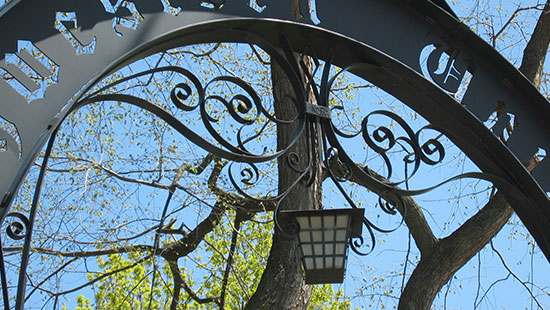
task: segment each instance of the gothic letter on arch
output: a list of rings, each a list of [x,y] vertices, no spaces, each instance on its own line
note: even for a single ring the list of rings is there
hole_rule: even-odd
[[[174,7],[170,4],[169,0],[161,0],[161,2],[163,6],[163,12],[166,13],[170,14],[174,16],[177,16],[181,10],[181,8],[179,7]]]
[[[0,115],[0,154],[7,151],[11,151],[15,154],[18,159],[21,159],[22,155],[22,144],[20,136],[18,131],[14,124],[6,120]]]
[[[29,41],[21,40],[17,43],[18,53],[5,53],[5,68],[0,68],[4,73],[0,75],[11,87],[27,100],[28,103],[36,99],[44,98],[46,89],[50,86],[58,82],[59,66],[52,61],[49,57]]]
[[[466,74],[468,67],[468,63],[460,54],[460,50],[441,44],[430,44],[423,49],[422,54],[429,49],[430,50],[426,60],[420,59],[420,63],[423,70],[423,74],[427,77],[430,77],[433,81],[435,83],[443,89],[451,93],[456,93],[458,90]]]
[[[130,12],[132,16],[130,19],[122,17],[117,16],[113,17],[112,23],[114,32],[119,36],[123,35],[115,28],[119,25],[129,28],[133,29],[137,29],[138,25],[143,19],[142,15],[137,9],[134,3],[130,1],[122,0],[117,0],[115,5],[111,4],[111,0],[100,0],[105,8],[106,12],[116,15],[117,10],[120,8],[126,8]]]
[[[74,26],[72,27],[73,31],[77,30],[77,20],[75,12],[56,12],[56,18],[54,26],[69,42],[75,49],[77,55],[88,54],[94,54],[97,38],[96,40],[95,36],[91,43],[85,45],[80,42],[75,36],[62,22],[72,22]]]
[[[256,11],[256,12],[261,13],[263,12],[267,5],[261,6],[257,4],[257,0],[249,0],[249,7]]]

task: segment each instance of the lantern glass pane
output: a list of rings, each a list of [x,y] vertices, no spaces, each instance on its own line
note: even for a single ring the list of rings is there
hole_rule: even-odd
[[[335,249],[335,254],[338,255],[345,255],[346,248],[346,244],[344,243],[337,243]]]
[[[300,231],[299,236],[301,242],[306,242],[304,243],[311,242],[310,233],[310,231],[308,230],[304,231]]]
[[[314,255],[317,256],[321,256],[323,255],[323,251],[322,244],[314,244]]]
[[[322,227],[322,223],[321,216],[314,216],[310,218],[311,224],[311,228],[316,229],[321,229]]]
[[[325,244],[325,255],[333,255],[334,253],[334,244]]]
[[[303,244],[302,247],[302,252],[304,256],[311,256],[313,255],[312,251],[312,247],[311,244]]]
[[[329,215],[325,215],[323,218],[324,229],[332,229],[335,227],[336,223],[336,216]]]
[[[344,267],[344,258],[339,256],[337,257],[335,257],[335,259],[334,268],[339,269],[343,269]]]
[[[306,230],[310,228],[309,222],[309,218],[307,217],[297,217],[296,220],[298,221],[300,228],[300,230]]]
[[[334,258],[332,257],[327,257],[326,260],[326,268],[330,269],[334,267]]]
[[[347,228],[349,219],[349,215],[338,215],[336,219],[336,227],[339,228]]]
[[[341,230],[337,230],[335,234],[335,240],[338,242],[345,242],[346,240],[346,230],[342,229]]]
[[[314,266],[313,258],[311,257],[306,257],[304,260],[304,266],[306,270],[311,270],[315,269]]]
[[[330,229],[331,230],[325,230],[324,233],[324,241],[327,242],[333,242],[334,240],[334,234],[335,234],[334,230]]]
[[[323,257],[316,257],[315,260],[315,265],[316,263],[315,269],[325,269],[324,263],[323,261]]]
[[[315,230],[317,231],[312,231],[313,239],[314,242],[322,242],[322,233],[324,233],[320,230]]]

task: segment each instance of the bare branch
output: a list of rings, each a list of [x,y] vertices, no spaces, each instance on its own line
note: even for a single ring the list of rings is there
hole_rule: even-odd
[[[176,260],[167,260],[174,279],[174,295],[171,306],[172,310],[176,309],[179,296],[179,292],[182,287],[190,297],[196,302],[200,304],[211,303],[215,303],[220,306],[219,297],[209,297],[203,298],[199,297],[197,293],[186,283],[182,276],[178,265]]]
[[[78,258],[74,258],[70,260],[62,265],[53,272],[48,276],[44,278],[41,282],[36,285],[31,285],[34,287],[32,291],[25,297],[25,301],[27,301],[33,294],[36,290],[40,288],[41,284],[42,285],[51,278],[57,274],[65,268],[77,260],[78,260]]]
[[[209,56],[217,50],[221,45],[221,43],[217,43],[213,48],[202,53],[198,53],[194,52],[191,50],[182,50],[180,49],[167,51],[166,54],[173,56],[183,54],[189,54],[193,56],[194,57],[198,58],[206,56]]]
[[[531,297],[536,303],[539,309],[544,309],[541,305],[536,297],[526,284],[524,281],[523,281],[509,268],[501,254],[494,246],[493,242],[491,241],[490,240],[491,249],[496,253],[505,269],[519,282],[520,282],[529,293]]]
[[[501,28],[500,30],[495,33],[492,37],[492,46],[495,47],[496,45],[496,41],[498,38],[504,31],[513,21],[517,16],[520,12],[529,10],[538,9],[542,9],[542,5],[534,5],[536,6],[523,7],[519,7],[515,10],[507,21]]]
[[[31,247],[30,250],[32,252],[49,255],[67,257],[81,258],[98,256],[105,255],[124,253],[139,251],[147,251],[152,252],[154,249],[154,247],[147,245],[129,245],[131,246],[126,246],[109,249],[105,250],[87,251],[68,252],[60,251],[44,248],[35,247]],[[2,249],[6,252],[18,252],[22,251],[22,247],[9,247]]]
[[[142,263],[148,259],[149,259],[153,256],[152,255],[148,255],[130,265],[105,273],[94,279],[79,286],[72,289],[56,293],[52,293],[52,295],[56,297],[62,295],[68,294],[77,291],[98,281],[104,278],[123,271],[134,267]]]
[[[487,244],[502,228],[513,214],[513,210],[506,200],[501,192],[497,192],[482,209],[446,238],[438,240],[435,247],[429,253],[423,253],[422,258],[410,277],[400,300],[399,309],[409,309],[419,306],[423,308],[432,304],[434,298],[441,288],[452,276],[456,272]],[[541,159],[535,156],[525,165],[529,170],[533,169]]]
[[[215,157],[211,154],[209,154],[196,166],[190,165],[185,163],[173,171],[176,171],[176,174],[171,185],[165,185],[155,182],[151,182],[125,176],[126,174],[130,174],[132,172],[117,172],[101,164],[91,160],[81,158],[67,157],[67,160],[85,162],[91,165],[89,167],[85,167],[74,169],[60,169],[46,168],[50,172],[55,172],[66,173],[80,171],[84,171],[93,168],[101,170],[105,172],[109,175],[125,182],[138,184],[163,189],[174,190],[176,187],[181,188],[177,184],[185,172],[197,175],[201,174],[212,161]],[[63,159],[63,157],[56,157],[52,159]],[[42,165],[38,163],[34,164],[38,166]],[[152,170],[151,172],[159,172],[156,170]],[[136,171],[140,173],[144,171]]]
[[[225,209],[225,205],[222,203],[216,203],[207,218],[202,221],[195,229],[181,238],[174,242],[169,243],[163,246],[161,250],[160,255],[168,260],[175,260],[188,254],[193,251],[209,232],[211,232],[218,223]]]
[[[239,214],[236,214],[234,222],[234,228],[232,234],[230,249],[226,262],[226,266],[223,277],[222,281],[222,285],[219,306],[220,310],[224,309],[226,290],[230,271],[232,266],[234,253],[236,247],[238,232],[240,229],[241,220]]]
[[[402,216],[404,216],[404,220],[412,235],[418,248],[423,255],[431,251],[436,244],[437,240],[432,231],[420,207],[412,197],[404,196],[399,196],[390,192],[385,193],[377,193],[388,201],[393,203]],[[365,182],[357,177],[352,175],[350,181],[369,189],[369,186]],[[374,171],[369,169],[369,174],[373,176],[382,182],[390,182]]]

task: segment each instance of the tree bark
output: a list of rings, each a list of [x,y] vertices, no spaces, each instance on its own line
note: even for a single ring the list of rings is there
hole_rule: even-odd
[[[245,308],[254,310],[261,309],[305,309],[309,303],[312,287],[305,284],[300,261],[297,255],[297,240],[294,234],[282,232],[275,226],[273,241],[267,264],[257,289]],[[321,208],[321,191],[320,166],[316,161],[313,167],[315,176],[311,186],[303,186],[299,184],[293,188],[285,198],[280,202],[279,210],[316,209]],[[272,60],[271,68],[275,113],[278,119],[290,120],[295,118],[297,112],[295,104],[291,98],[295,97],[289,81],[280,66]],[[299,173],[293,170],[289,164],[287,155],[278,159],[278,185],[280,194],[299,178]],[[294,153],[299,155],[300,162],[299,166],[303,167],[307,166],[309,160],[306,155],[312,148],[308,135],[302,134],[298,141],[288,154]],[[277,139],[278,149],[284,148],[292,139],[296,133],[297,125],[295,121],[292,125],[277,125]],[[279,222],[283,229],[291,229],[285,222]],[[313,147],[313,158],[319,156]]]
[[[547,53],[550,41],[550,0],[548,0],[545,5],[543,10],[538,20],[532,35],[524,51],[522,61],[519,70],[538,88],[540,88],[543,72],[543,68]]]
[[[482,210],[449,236],[438,241],[429,252],[422,256],[420,261],[414,270],[403,291],[400,299],[399,308],[404,310],[429,309],[437,294],[453,275],[489,242],[504,225],[514,212],[499,192]]]
[[[439,291],[459,269],[463,266],[495,236],[513,214],[513,210],[501,194],[497,193],[480,211],[448,237],[436,241],[431,249],[421,251],[421,259],[411,275],[402,293],[399,304],[398,309],[403,310],[429,309]],[[540,89],[543,68],[550,41],[550,0],[548,0],[534,30],[533,34],[525,48],[522,63],[519,69],[536,87]],[[534,158],[526,166],[530,172],[541,159]]]

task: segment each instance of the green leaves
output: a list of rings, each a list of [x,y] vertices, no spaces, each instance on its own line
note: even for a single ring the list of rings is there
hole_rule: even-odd
[[[146,309],[165,309],[164,305],[168,304],[170,296],[168,289],[170,283],[162,283],[166,276],[163,269],[155,265],[153,259],[145,259],[142,263],[136,264],[136,260],[140,262],[142,253],[129,253],[128,260],[119,254],[114,254],[108,255],[107,259],[100,257],[96,258],[102,273],[88,273],[89,280],[101,279],[94,284],[95,298],[94,309],[100,310],[123,309],[121,310]],[[109,277],[101,277],[108,273]],[[153,277],[157,280],[153,283]]]
[[[345,296],[342,288],[335,292],[332,284],[323,284],[314,286],[310,302],[307,309],[310,310],[346,310],[351,309],[351,303],[349,297]]]

